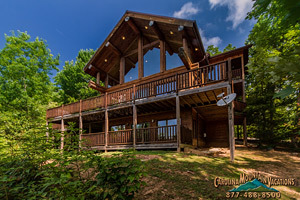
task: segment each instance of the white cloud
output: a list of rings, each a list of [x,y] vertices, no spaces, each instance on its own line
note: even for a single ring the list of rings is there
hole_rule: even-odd
[[[223,40],[219,37],[218,36],[209,38],[205,37],[204,32],[202,29],[199,29],[199,30],[203,44],[205,48],[205,49],[210,45],[214,45],[215,47],[220,45],[222,41]]]
[[[254,2],[251,0],[209,0],[210,6],[211,4],[211,9],[216,7],[217,6],[227,6],[229,10],[229,13],[226,19],[226,21],[230,21],[233,23],[232,28],[234,29],[245,20],[245,16],[246,17],[248,12],[250,12]]]
[[[175,11],[173,14],[173,17],[182,18],[187,18],[198,13],[200,10],[199,8],[195,6],[192,2],[188,2],[183,5],[179,11]]]

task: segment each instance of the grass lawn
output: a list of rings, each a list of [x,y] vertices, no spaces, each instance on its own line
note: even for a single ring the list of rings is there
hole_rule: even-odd
[[[214,184],[214,177],[231,178],[239,178],[240,173],[245,172],[245,173],[258,172],[264,176],[271,176],[275,178],[295,178],[298,182],[298,186],[271,186],[281,192],[282,199],[300,199],[300,159],[299,154],[293,153],[274,151],[262,151],[255,149],[248,149],[242,148],[236,150],[235,163],[229,162],[229,154],[227,153],[216,156],[201,156],[184,153],[179,153],[171,151],[138,151],[136,156],[145,162],[148,175],[144,180],[148,186],[144,186],[136,196],[136,199],[151,199],[155,200],[180,199],[226,199],[225,195],[227,191],[235,186],[221,186],[215,189]]]

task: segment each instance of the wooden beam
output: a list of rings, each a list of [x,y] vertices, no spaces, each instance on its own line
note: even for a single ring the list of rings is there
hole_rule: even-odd
[[[79,117],[79,148],[81,148],[81,144],[82,136],[83,128],[82,113],[82,101],[80,98],[80,102]]]
[[[105,93],[105,151],[107,151],[108,141],[108,137],[109,125],[108,112],[107,105],[108,101],[107,97],[107,93]]]
[[[234,112],[233,103],[230,103],[228,106],[228,119],[229,135],[229,143],[230,155],[230,159],[233,163],[234,159],[235,143],[234,132]],[[231,87],[230,84],[227,88],[227,94],[231,94]]]
[[[106,45],[106,46],[111,48],[116,55],[121,56],[123,53],[113,44],[109,41]]]
[[[102,93],[104,93],[105,92],[107,88],[100,85],[91,80],[90,80],[88,84],[88,88],[89,87]]]
[[[155,40],[157,41],[154,41],[148,44],[144,45],[143,46],[143,50],[149,49],[154,46],[160,43],[160,40]],[[125,54],[124,53],[124,57],[127,57],[135,54],[138,53],[138,49],[133,49],[135,50],[130,51]]]
[[[165,43],[166,45],[165,41],[161,40],[160,41],[160,72],[162,72],[166,71],[166,52]]]
[[[144,78],[144,66],[143,51],[143,37],[144,36],[140,35],[138,41],[138,77],[140,80],[143,76]]]
[[[186,103],[189,107],[193,107],[183,98],[181,100]]]
[[[199,94],[197,92],[196,95],[201,103],[203,106],[204,104],[204,103],[201,98]]]
[[[177,128],[177,151],[180,152],[181,138],[181,125],[180,110],[180,98],[177,94],[176,96],[176,112]]]
[[[136,142],[136,133],[137,119],[137,111],[136,106],[137,105],[133,104],[133,147],[135,150]]]
[[[64,116],[63,118],[64,114],[64,105],[62,105],[61,111],[62,109],[61,120],[61,145],[60,149],[63,150],[64,146],[64,130],[65,132],[64,127]]]
[[[96,82],[99,86],[100,82],[100,72],[97,72]]]
[[[194,104],[196,105],[194,106],[198,106],[196,102],[193,100],[191,96],[188,96],[191,100],[193,103]]]
[[[109,78],[108,74],[106,74],[104,84],[105,84],[105,88],[108,88],[109,83],[107,82],[109,82]]]
[[[247,128],[246,117],[244,117],[243,120],[243,135],[244,137],[243,142],[244,146],[248,147],[247,146]]]
[[[191,68],[192,63],[187,53],[183,47],[182,47],[178,49],[180,50],[179,51],[178,55],[187,69],[190,70]]]
[[[132,66],[134,69],[136,64],[137,63],[134,63],[131,59],[127,57],[125,62],[126,62]]]
[[[208,97],[206,92],[204,92],[205,96],[207,99],[209,103],[211,103],[210,99],[208,98],[210,97]]]
[[[231,92],[233,88],[232,74],[232,71],[231,58],[229,58],[228,61],[228,79],[229,83],[231,86]]]
[[[166,49],[170,55],[173,55],[174,52],[173,51],[168,43],[165,39],[165,38],[163,34],[160,30],[156,22],[154,21],[150,21],[149,24],[150,28],[153,30],[160,40],[165,41]]]
[[[214,90],[212,90],[216,103],[218,100],[216,95],[214,91]]]
[[[121,84],[125,83],[124,82],[125,76],[125,68],[126,64],[125,61],[125,57],[121,57],[120,62],[120,69],[119,74],[120,72],[120,79],[119,77],[120,83]]]
[[[186,37],[184,37],[182,38],[183,42],[183,48],[190,60],[192,60],[191,57],[191,52],[189,51],[191,51],[189,47],[188,41]]]
[[[126,17],[125,19],[125,23],[126,21],[131,28],[136,34],[141,34],[141,32],[138,28],[134,22],[130,17]]]

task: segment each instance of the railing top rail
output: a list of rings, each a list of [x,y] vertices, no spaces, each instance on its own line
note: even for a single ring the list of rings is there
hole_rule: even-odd
[[[98,135],[101,134],[105,134],[105,132],[100,132],[96,133],[90,133],[80,134],[83,136]]]
[[[178,125],[170,125],[166,126],[158,126],[154,127],[142,128],[137,128],[137,130],[144,130],[149,129],[162,128],[171,127],[175,127]]]
[[[132,131],[134,129],[127,129],[123,130],[113,131],[109,131],[107,132],[112,133],[121,132]]]

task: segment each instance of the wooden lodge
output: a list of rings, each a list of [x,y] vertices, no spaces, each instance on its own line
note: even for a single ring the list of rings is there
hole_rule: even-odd
[[[90,81],[88,86],[100,92],[99,96],[83,100],[78,102],[47,110],[47,123],[60,124],[62,134],[65,130],[65,125],[70,122],[75,122],[81,130],[79,137],[85,140],[85,144],[93,148],[101,150],[111,150],[131,148],[140,149],[154,149],[173,148],[179,150],[185,144],[197,147],[230,147],[232,159],[234,148],[234,125],[243,125],[244,139],[244,144],[247,144],[246,117],[243,112],[245,105],[245,94],[244,77],[246,69],[245,65],[248,61],[248,50],[250,46],[246,46],[214,56],[210,56],[206,53],[195,21],[160,16],[127,11],[84,68],[84,72],[96,78],[96,82]],[[144,55],[155,48],[159,50],[160,60],[160,72],[144,77]],[[232,106],[217,107],[216,102],[220,99],[216,98],[223,91],[225,95],[236,92],[237,96]],[[182,62],[182,66],[166,70],[166,53],[170,55],[177,54]],[[125,83],[125,75],[137,66],[138,78]],[[62,149],[64,144],[62,136]]]

